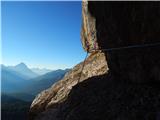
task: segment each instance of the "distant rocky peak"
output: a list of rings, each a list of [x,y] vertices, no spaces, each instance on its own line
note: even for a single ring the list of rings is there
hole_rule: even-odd
[[[22,62],[18,64],[14,67],[19,68],[28,68],[26,64]]]

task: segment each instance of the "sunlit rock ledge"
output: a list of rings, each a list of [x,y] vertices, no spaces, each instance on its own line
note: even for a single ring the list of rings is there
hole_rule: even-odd
[[[49,108],[56,106],[67,99],[67,97],[71,90],[74,85],[78,84],[78,79],[80,83],[81,82],[91,77],[101,75],[106,74],[108,70],[107,63],[105,59],[104,53],[100,52],[96,52],[91,54],[90,54],[88,58],[86,59],[85,63],[82,62],[77,65],[65,75],[63,79],[54,84],[53,85],[52,87],[48,89],[43,91],[39,94],[37,96],[32,103],[30,111],[31,116],[37,115],[38,114],[44,111]],[[85,64],[83,70],[82,69],[83,64]],[[81,74],[81,79],[80,77]],[[81,73],[82,71],[82,75]]]

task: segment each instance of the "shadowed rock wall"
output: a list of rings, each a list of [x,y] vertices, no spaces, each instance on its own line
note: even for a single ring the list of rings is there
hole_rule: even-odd
[[[83,44],[84,49],[87,51],[92,52],[93,48],[92,43],[98,46],[94,48],[96,49],[116,48],[120,47],[136,45],[140,45],[158,43],[160,42],[160,23],[159,25],[160,17],[160,2],[121,2],[117,2],[114,1],[110,2],[83,2],[83,6],[88,6],[83,8],[83,16],[82,39],[83,43],[88,43],[87,45]],[[136,82],[145,82],[151,80],[160,80],[160,57],[159,53],[160,49],[160,45],[149,47],[134,48],[109,51],[109,52],[105,51],[110,71],[116,77],[122,77],[127,80],[130,80]],[[90,35],[86,36],[83,34],[89,31],[93,34],[91,39]],[[89,29],[89,27],[93,29]]]

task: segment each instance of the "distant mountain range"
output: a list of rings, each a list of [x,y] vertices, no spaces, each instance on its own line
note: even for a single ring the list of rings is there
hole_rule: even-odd
[[[6,93],[10,92],[14,92],[19,91],[27,84],[29,84],[32,82],[27,80],[31,78],[30,77],[18,72],[13,70],[13,67],[11,70],[9,67],[1,66],[1,91],[4,92],[8,92]]]
[[[52,85],[59,80],[61,80],[64,76],[70,69],[67,69],[63,70],[59,69],[51,72],[49,72],[45,74],[32,79],[31,80],[31,81],[35,81],[31,84],[30,84],[23,89],[24,92],[25,90],[25,93],[31,93],[32,95],[36,95],[43,90],[48,88]]]
[[[60,69],[52,71],[47,69],[38,69],[38,68],[33,70],[33,69],[28,68],[26,64],[22,63],[19,64],[15,66],[7,66],[1,65],[1,82],[1,90],[4,94],[15,98],[20,99],[24,101],[28,101],[33,99],[35,95],[43,90],[48,88],[57,81],[63,78],[63,77],[69,70],[70,69],[62,70]],[[34,71],[37,70],[37,72]],[[47,72],[48,71],[50,72]]]
[[[23,63],[21,63],[15,66],[8,66],[7,68],[14,71],[19,73],[29,78],[34,78],[38,76],[38,74],[34,72],[30,69],[27,67],[28,66]]]
[[[44,68],[43,69],[37,68],[31,68],[31,70],[35,73],[39,75],[42,75],[52,71],[52,70]]]

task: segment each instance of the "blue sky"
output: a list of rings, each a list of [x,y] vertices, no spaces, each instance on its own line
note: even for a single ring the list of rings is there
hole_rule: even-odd
[[[83,60],[85,55],[81,42],[80,38],[81,24],[81,1],[69,2],[57,2],[53,1],[47,2],[30,2],[2,2],[2,63],[6,65],[14,65],[22,62],[26,63],[30,67],[34,67],[56,69],[61,68],[63,69],[72,67]]]

